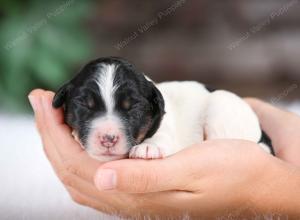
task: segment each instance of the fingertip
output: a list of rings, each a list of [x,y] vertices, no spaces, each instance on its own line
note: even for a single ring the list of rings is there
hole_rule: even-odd
[[[266,102],[256,98],[253,98],[249,97],[251,98],[246,98],[244,99],[250,106],[253,110],[258,116],[260,119],[261,121],[262,117],[265,117],[265,114],[268,113],[272,112],[273,114],[274,110],[277,112],[281,109],[278,109],[274,107],[274,106]]]
[[[61,108],[55,109],[57,108],[53,108],[52,103],[54,95],[55,94],[51,91],[44,91],[43,95],[42,96],[42,100],[43,108],[45,109],[46,113],[50,119],[51,117],[55,120],[52,121],[59,123],[59,124],[63,124],[65,123],[63,113],[63,109]]]
[[[255,110],[260,106],[266,104],[267,104],[267,103],[259,99],[251,97],[247,97],[243,99]]]
[[[54,92],[48,90],[46,91],[45,91],[44,95],[50,99],[52,100],[55,94]]]
[[[41,97],[42,97],[45,91],[41,89],[35,89],[33,90],[28,94],[28,98],[31,105],[33,109],[34,113],[36,113],[40,110],[41,110],[42,105],[41,101]]]
[[[43,95],[42,93],[42,98],[45,109],[46,108],[50,110],[52,110],[52,102],[54,95],[54,93],[50,91],[44,91]]]
[[[275,106],[270,103],[257,99],[253,98],[245,100],[249,103],[249,104],[254,110],[256,112],[260,119],[267,117],[267,118],[276,117],[283,117],[286,115],[287,111],[284,110]]]
[[[243,99],[247,102],[257,101],[260,100],[254,97],[246,97]]]
[[[45,90],[37,88],[37,89],[32,90],[28,95],[28,97],[35,97],[42,96],[44,94]]]

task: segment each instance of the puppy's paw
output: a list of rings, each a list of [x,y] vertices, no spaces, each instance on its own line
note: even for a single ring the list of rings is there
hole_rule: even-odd
[[[142,143],[142,144],[134,146],[130,151],[129,156],[130,158],[149,159],[159,159],[164,157],[165,155],[164,150],[163,152],[162,148],[152,144]]]

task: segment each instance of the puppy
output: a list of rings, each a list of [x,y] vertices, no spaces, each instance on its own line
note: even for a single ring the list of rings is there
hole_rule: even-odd
[[[53,104],[54,108],[64,107],[65,121],[73,130],[73,135],[90,156],[102,161],[114,160],[128,157],[133,158],[153,159],[162,158],[175,153],[190,145],[206,140],[223,138],[242,139],[258,143],[265,137],[262,132],[256,115],[244,101],[234,94],[226,91],[213,91],[198,82],[168,82],[155,84],[147,77],[126,60],[115,57],[108,57],[94,60],[83,67],[75,77],[60,88],[54,97]]]

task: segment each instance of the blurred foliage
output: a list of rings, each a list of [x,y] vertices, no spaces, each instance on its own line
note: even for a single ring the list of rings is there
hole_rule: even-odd
[[[90,56],[91,48],[91,44],[87,32],[84,28],[84,24],[89,12],[91,2],[71,0],[62,1],[54,0],[50,1],[32,0],[21,1],[15,0],[8,0],[1,3],[0,8],[0,77],[0,101],[1,109],[13,109],[19,111],[28,110],[27,94],[32,89],[38,87],[54,90],[72,75],[75,67],[83,60]]]

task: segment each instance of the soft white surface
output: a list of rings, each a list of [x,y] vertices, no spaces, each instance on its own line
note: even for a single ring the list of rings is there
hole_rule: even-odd
[[[0,199],[0,220],[32,220],[85,219],[93,220],[104,219],[115,219],[91,209],[77,205],[71,199],[60,182],[58,180],[44,154],[32,117],[6,115],[0,114]]]
[[[107,216],[88,208],[77,205],[72,201],[55,175],[43,152],[39,137],[36,131],[32,117],[19,116],[15,116],[4,114],[0,114],[0,191],[0,220],[13,220],[17,219],[30,220],[36,220],[76,219],[87,219],[91,220],[98,219],[116,219]],[[289,109],[300,114],[300,103],[289,104]]]

